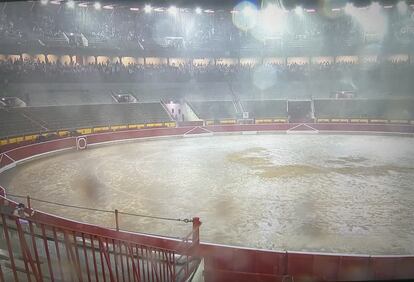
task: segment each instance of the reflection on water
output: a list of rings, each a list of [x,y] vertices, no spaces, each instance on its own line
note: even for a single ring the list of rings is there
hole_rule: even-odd
[[[414,147],[412,138],[371,136],[279,135],[229,136],[149,141],[102,147],[45,158],[22,165],[1,175],[0,183],[8,187],[13,193],[26,194],[55,201],[108,210],[118,209],[125,212],[182,218],[200,217],[202,221],[201,239],[205,241],[261,248],[332,252],[346,252],[376,254],[414,254]],[[129,216],[121,216],[121,228],[132,230],[181,236],[187,233],[191,226],[174,222],[161,222]],[[34,203],[36,208],[92,223],[114,227],[113,215],[79,211],[67,208]]]

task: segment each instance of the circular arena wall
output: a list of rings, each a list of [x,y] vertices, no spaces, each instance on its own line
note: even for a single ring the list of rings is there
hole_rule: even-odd
[[[386,279],[408,279],[414,277],[414,256],[379,256],[286,252],[271,251],[201,243],[196,253],[205,258],[205,277],[213,277],[217,280],[234,277],[235,273],[256,273],[250,279],[261,277],[271,278],[275,275],[291,275],[295,277],[317,277],[329,280],[363,280]],[[385,134],[414,136],[414,125],[355,124],[265,124],[259,125],[194,126],[187,127],[134,130],[95,134],[85,136],[88,146],[100,145],[109,143],[148,138],[198,136],[221,134],[263,134],[268,133],[291,134],[328,134],[332,133],[347,134]],[[0,155],[0,172],[10,169],[18,163],[49,154],[61,152],[66,150],[81,149],[87,146],[82,142],[80,149],[79,142],[75,137],[61,139],[19,147],[6,152]],[[112,230],[69,220],[37,211],[35,218],[44,222],[48,222],[58,226],[65,226],[74,230],[87,230],[97,234],[110,234],[114,237],[168,249],[177,249],[177,240],[169,238],[144,235]],[[240,280],[249,281],[245,276],[239,276]]]

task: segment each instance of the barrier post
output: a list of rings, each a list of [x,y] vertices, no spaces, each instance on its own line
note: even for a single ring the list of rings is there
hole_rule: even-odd
[[[199,234],[199,228],[201,224],[199,217],[194,217],[193,220],[193,225],[192,240],[193,246],[198,246],[200,241]]]
[[[119,210],[115,209],[115,219],[116,227],[116,231],[119,231],[119,218],[118,211]]]
[[[30,210],[31,208],[31,200],[29,194],[27,197],[27,206]]]

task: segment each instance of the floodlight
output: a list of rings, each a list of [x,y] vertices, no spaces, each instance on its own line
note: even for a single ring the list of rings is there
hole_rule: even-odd
[[[96,10],[100,10],[101,8],[101,3],[100,2],[96,2],[94,3],[94,7]]]
[[[295,9],[295,13],[300,16],[303,15],[303,8],[301,6],[297,6]]]
[[[253,8],[250,6],[245,6],[242,11],[245,15],[251,15],[253,12]]]
[[[69,8],[73,9],[75,6],[75,2],[73,0],[69,0],[66,4],[68,8]]]
[[[178,9],[174,6],[171,6],[168,10],[169,13],[173,15],[177,14]]]
[[[146,14],[151,13],[152,9],[151,5],[147,5],[149,4],[145,5],[144,9],[145,13],[148,13]]]
[[[400,1],[399,3],[398,1],[397,8],[398,12],[403,15],[407,13],[408,9],[408,7],[406,3],[404,2],[406,1]]]

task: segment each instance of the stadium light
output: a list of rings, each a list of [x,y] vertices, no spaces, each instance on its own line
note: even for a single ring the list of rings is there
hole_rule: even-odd
[[[304,15],[303,14],[303,8],[301,6],[297,6],[295,9],[295,13],[300,16]]]
[[[378,2],[373,2],[370,6],[362,8],[357,8],[353,5],[349,3],[345,6],[345,13],[352,17],[360,26],[366,33],[370,33],[375,34],[380,37],[383,38],[387,32],[387,28],[388,24],[387,21],[388,19],[385,14],[381,6]]]
[[[66,4],[68,8],[69,8],[73,9],[75,6],[75,2],[73,0],[69,0]]]
[[[258,12],[257,23],[250,31],[253,36],[260,41],[264,42],[269,39],[277,37],[286,27],[286,20],[287,14],[286,16],[285,10],[275,5],[270,4],[266,6],[266,8],[261,10]]]
[[[47,5],[49,1],[47,0],[41,0],[40,3],[41,1],[41,5]]]
[[[245,15],[251,15],[253,12],[253,10],[251,6],[245,6],[242,11]]]
[[[253,29],[256,25],[258,21],[259,17],[259,13],[260,13],[256,5],[251,2],[247,1],[242,1],[233,8],[233,10],[238,12],[232,14],[232,20],[234,25],[241,30],[246,31]]]
[[[132,7],[128,10],[133,11],[139,11],[139,9],[140,8]]]
[[[398,1],[397,8],[398,12],[402,15],[403,15],[407,14],[408,8],[407,3],[406,5],[405,1],[400,1],[399,3]]]
[[[172,15],[176,15],[178,10],[175,6],[171,6],[168,10],[168,13]]]
[[[152,9],[151,5],[147,5],[149,4],[145,5],[144,9],[145,13],[149,14],[150,12],[151,14]]]
[[[277,15],[279,10],[274,4],[269,4],[265,9],[261,11],[262,15],[266,17],[273,17]]]
[[[202,13],[202,9],[199,7],[198,6],[195,10],[196,14],[201,14]]]
[[[103,9],[112,10],[114,9],[114,7],[109,5],[105,5],[104,7],[103,5]]]
[[[356,9],[354,5],[351,3],[347,3],[344,10],[345,10],[345,13],[351,16],[355,13]]]
[[[101,8],[101,3],[100,2],[96,2],[94,3],[94,7],[96,10],[100,10]]]
[[[381,5],[377,2],[373,2],[369,7],[369,8],[372,12],[379,13],[381,10]]]

